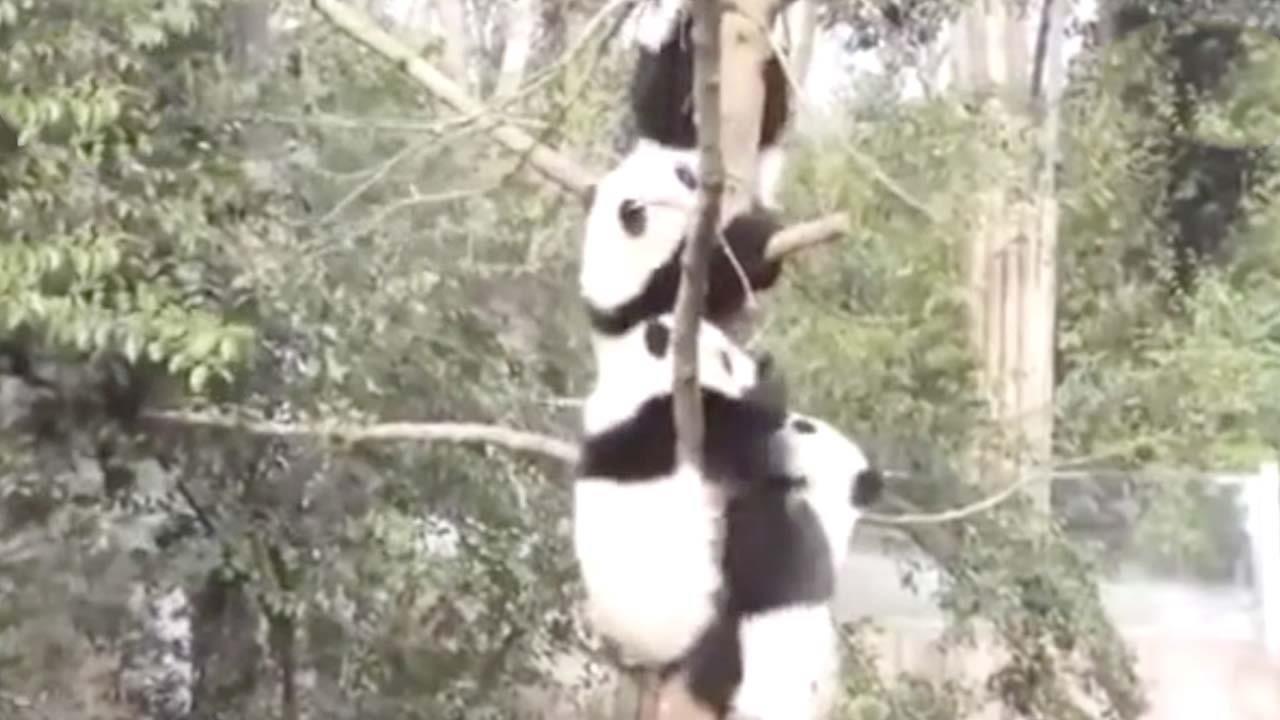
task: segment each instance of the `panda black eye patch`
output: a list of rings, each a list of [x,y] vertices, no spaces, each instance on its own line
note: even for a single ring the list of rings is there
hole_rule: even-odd
[[[665,356],[670,343],[670,331],[666,326],[658,322],[650,322],[645,329],[645,341],[648,351],[656,358],[660,359]]]
[[[624,199],[619,208],[619,220],[625,232],[634,238],[644,233],[646,226],[646,212],[644,206],[632,199]]]
[[[698,182],[696,177],[690,168],[684,164],[678,164],[675,169],[675,175],[682,185],[691,190],[695,190],[698,186]]]
[[[811,434],[816,432],[816,428],[810,421],[803,419],[798,419],[792,422],[792,427],[797,433],[804,434]]]

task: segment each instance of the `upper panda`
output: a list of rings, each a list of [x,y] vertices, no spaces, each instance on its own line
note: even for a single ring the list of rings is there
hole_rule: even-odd
[[[630,103],[641,146],[653,146],[691,151],[696,149],[698,140],[693,101],[694,73],[692,34],[693,17],[687,10],[687,0],[657,0],[646,7],[640,19],[636,38],[640,51],[630,90]],[[777,55],[771,51],[762,71],[765,92],[760,131],[756,197],[767,207],[776,207],[776,193],[782,170],[783,156],[781,141],[790,115],[788,79]]]
[[[768,720],[812,720],[825,716],[831,706],[838,667],[837,636],[829,606],[854,526],[865,508],[877,501],[883,490],[883,479],[856,444],[823,420],[791,412],[784,426],[774,435],[770,453],[775,478],[754,491],[728,499],[722,563],[725,601],[715,619],[685,658],[671,669],[666,693],[694,706],[696,716],[723,718],[729,716]]]
[[[698,167],[695,152],[636,148],[595,185],[583,239],[579,282],[593,331],[599,336],[618,336],[641,322],[673,310],[680,279],[680,259],[697,203]],[[771,212],[758,207],[732,217],[722,232],[725,242],[714,247],[708,265],[708,286],[703,317],[721,327],[744,307],[747,297],[746,285],[754,292],[772,287],[781,273],[781,261],[766,259],[765,251],[770,238],[782,226]]]
[[[713,325],[702,324],[697,341],[699,383],[705,428],[701,470],[678,463],[672,404],[673,355],[671,314],[642,322],[621,335],[598,340],[599,372],[583,409],[583,438],[574,482],[573,525],[575,553],[587,593],[587,614],[595,630],[616,644],[626,660],[646,665],[664,665],[679,659],[714,619],[723,576],[716,549],[726,497],[771,479],[771,440],[785,422],[780,386],[773,384],[770,364],[743,351]]]

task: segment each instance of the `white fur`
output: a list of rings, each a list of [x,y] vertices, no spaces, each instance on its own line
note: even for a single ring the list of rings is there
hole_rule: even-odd
[[[629,660],[646,664],[667,663],[682,655],[714,617],[713,595],[722,582],[717,541],[724,499],[694,468],[682,467],[669,476],[624,485],[607,478],[579,477],[574,484],[574,546],[587,594],[587,616],[597,632],[616,642]],[[583,429],[589,437],[628,419],[646,399],[671,392],[674,371],[672,350],[657,359],[645,348],[645,322],[619,337],[598,339],[597,357],[599,365],[595,387],[584,402]],[[699,383],[737,398],[757,381],[756,362],[713,325],[701,323],[698,341]],[[730,354],[730,369],[726,369],[720,358],[722,351]],[[658,319],[673,328],[671,313]]]
[[[629,154],[597,183],[593,201],[587,217],[582,249],[579,281],[581,294],[588,303],[599,308],[613,308],[638,295],[653,270],[659,267],[671,256],[688,230],[696,208],[697,193],[678,182],[676,166],[686,164],[696,177],[698,170],[698,152],[669,148],[641,139]],[[620,223],[617,210],[624,199],[633,199],[648,208],[645,234],[640,237],[627,236]]]
[[[779,210],[778,190],[784,170],[785,158],[785,151],[780,145],[762,149],[759,155],[757,171],[757,196],[762,205],[771,210]]]
[[[587,615],[595,630],[615,642],[630,661],[648,664],[666,663],[682,655],[714,617],[713,597],[721,582],[716,545],[720,504],[697,471],[684,467],[671,477],[644,483],[618,484],[605,479],[581,478],[574,487],[574,544],[588,598]]]
[[[745,619],[740,631],[744,678],[732,701],[733,717],[754,720],[817,720],[829,712],[835,697],[834,687],[838,670],[837,639],[832,616],[827,604],[785,608]]]
[[[651,52],[657,52],[673,31],[676,23],[680,16],[685,10],[685,0],[651,0],[641,8],[636,28],[635,39],[638,44]]]

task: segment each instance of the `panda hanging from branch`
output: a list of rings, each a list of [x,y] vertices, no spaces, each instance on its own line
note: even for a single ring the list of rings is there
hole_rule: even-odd
[[[753,357],[736,345],[718,326],[743,309],[749,292],[773,286],[781,266],[765,252],[780,223],[761,205],[730,219],[711,259],[705,315],[697,341],[700,392],[705,424],[702,469],[678,465],[672,401],[671,314],[679,282],[679,259],[697,202],[697,139],[668,131],[693,132],[691,109],[661,116],[677,106],[670,95],[687,96],[693,74],[688,24],[674,1],[658,19],[668,31],[642,50],[632,95],[641,135],[633,151],[596,186],[584,236],[580,283],[592,331],[598,377],[584,407],[584,438],[574,491],[574,542],[592,625],[633,663],[662,668],[667,687],[700,717],[820,718],[835,674],[835,632],[828,610],[837,572],[859,511],[877,498],[882,483],[859,447],[825,422],[786,411],[784,393],[767,357]],[[781,122],[762,136],[773,150],[786,117],[785,83],[771,89],[783,93]]]

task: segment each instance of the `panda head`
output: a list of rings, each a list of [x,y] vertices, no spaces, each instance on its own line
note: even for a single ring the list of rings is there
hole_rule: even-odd
[[[796,493],[806,500],[820,520],[830,545],[840,562],[856,522],[865,510],[880,499],[884,485],[881,473],[873,467],[860,446],[824,420],[794,412],[789,414],[785,425],[774,437],[770,455],[774,473],[783,476]]]
[[[640,407],[650,400],[672,396],[674,375],[674,316],[668,313],[640,323],[622,335],[601,342],[598,348],[596,383],[584,406],[584,429],[591,434],[626,420]],[[743,349],[713,324],[700,322],[697,342],[698,380],[701,391],[711,391],[730,400],[743,400],[760,406],[779,408],[785,405],[785,385],[768,353],[752,354]]]
[[[581,293],[592,315],[606,316],[625,311],[627,304],[642,303],[645,307],[636,307],[634,321],[670,310],[665,297],[678,281],[678,262],[674,262],[696,208],[698,179],[698,157],[696,152],[675,150],[642,141],[596,185],[587,218],[582,250],[579,280]],[[630,329],[630,323],[619,329]]]

